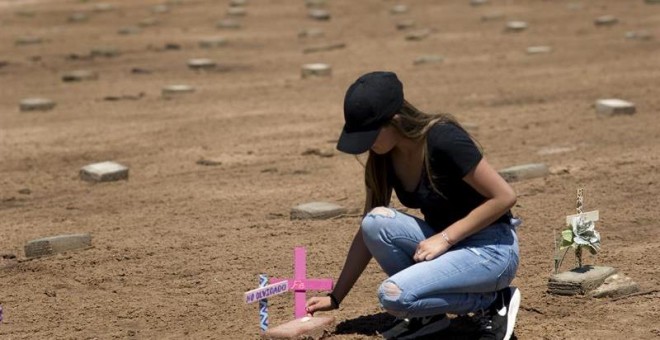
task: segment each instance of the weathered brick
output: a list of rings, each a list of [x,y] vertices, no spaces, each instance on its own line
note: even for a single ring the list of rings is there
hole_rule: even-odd
[[[291,211],[291,219],[326,219],[341,215],[347,212],[346,208],[333,203],[323,202],[311,202],[295,206]]]
[[[503,169],[498,172],[507,182],[515,182],[517,181],[535,178],[542,177],[549,175],[549,171],[548,166],[542,163],[534,163],[530,164],[527,164],[515,166]]]
[[[86,181],[95,182],[102,182],[115,181],[124,179],[128,179],[128,175],[129,169],[121,164],[107,161],[88,165],[82,168],[79,173],[81,179]]]
[[[630,278],[626,276],[621,273],[617,273],[607,278],[606,278],[603,284],[591,292],[590,295],[597,298],[608,297],[617,297],[626,295],[634,293],[639,291],[640,289],[639,285]]]
[[[35,257],[45,256],[72,250],[76,250],[91,247],[91,234],[71,234],[69,235],[62,235],[50,237],[29,241],[24,248],[26,257],[30,258]]]
[[[564,295],[568,295],[585,294],[590,292],[600,286],[607,278],[616,273],[616,269],[611,267],[597,266],[583,266],[585,267],[575,269],[557,274],[552,275],[548,282],[548,292],[553,294]]]
[[[595,105],[597,114],[604,116],[609,116],[623,114],[633,114],[636,112],[636,108],[634,104],[620,99],[599,99]]]

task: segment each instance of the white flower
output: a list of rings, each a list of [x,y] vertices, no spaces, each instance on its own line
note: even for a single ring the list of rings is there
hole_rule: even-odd
[[[592,254],[596,254],[600,248],[600,235],[595,229],[595,223],[592,221],[587,221],[582,214],[581,216],[574,217],[571,221],[572,231],[574,236],[573,241],[578,246],[582,246],[587,247]]]

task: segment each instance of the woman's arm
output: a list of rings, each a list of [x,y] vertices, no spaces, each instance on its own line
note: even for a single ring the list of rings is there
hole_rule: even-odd
[[[361,230],[357,230],[349,250],[342,270],[332,293],[335,298],[340,302],[345,298],[370,261],[372,256],[364,241]],[[332,302],[330,297],[313,297],[307,301],[307,312],[312,313],[319,311],[329,310],[333,309]],[[365,203],[364,215],[371,210],[371,192],[367,188],[367,197]]]
[[[368,264],[372,257],[372,256],[365,244],[361,230],[358,230],[349,249],[344,265],[333,291],[333,294],[340,303],[343,300]],[[365,204],[363,212],[363,217],[373,208],[372,204],[372,191],[368,188],[366,188],[366,193]]]
[[[467,216],[448,227],[445,231],[449,237],[452,243],[456,243],[488,226],[494,222],[515,205],[517,196],[514,190],[497,172],[487,161],[484,157],[472,171],[467,174],[463,179],[478,192],[487,199],[486,201],[476,208],[471,211]]]
[[[418,251],[414,257],[416,261],[430,260],[440,255],[446,251],[453,245],[491,224],[503,215],[516,203],[517,197],[513,189],[483,157],[474,169],[467,174],[463,179],[487,200],[474,209],[466,216],[446,228],[443,233],[435,235],[419,244]]]
[[[361,230],[358,230],[349,249],[349,251],[342,270],[334,288],[333,294],[340,303],[349,292],[368,264],[372,257],[370,252],[364,242]]]

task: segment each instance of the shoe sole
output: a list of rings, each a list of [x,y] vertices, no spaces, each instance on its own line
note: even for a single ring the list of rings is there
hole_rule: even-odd
[[[507,322],[507,330],[505,335],[503,339],[505,340],[509,340],[513,334],[514,329],[517,315],[520,305],[521,301],[521,297],[520,290],[516,288],[512,288],[514,292],[511,297],[508,309],[509,309],[508,313]]]

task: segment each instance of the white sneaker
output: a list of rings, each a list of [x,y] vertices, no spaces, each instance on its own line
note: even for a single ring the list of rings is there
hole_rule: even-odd
[[[520,306],[521,298],[520,290],[515,287],[507,287],[497,292],[497,298],[489,308],[479,317],[481,331],[480,340],[509,340],[513,334],[517,315]]]

